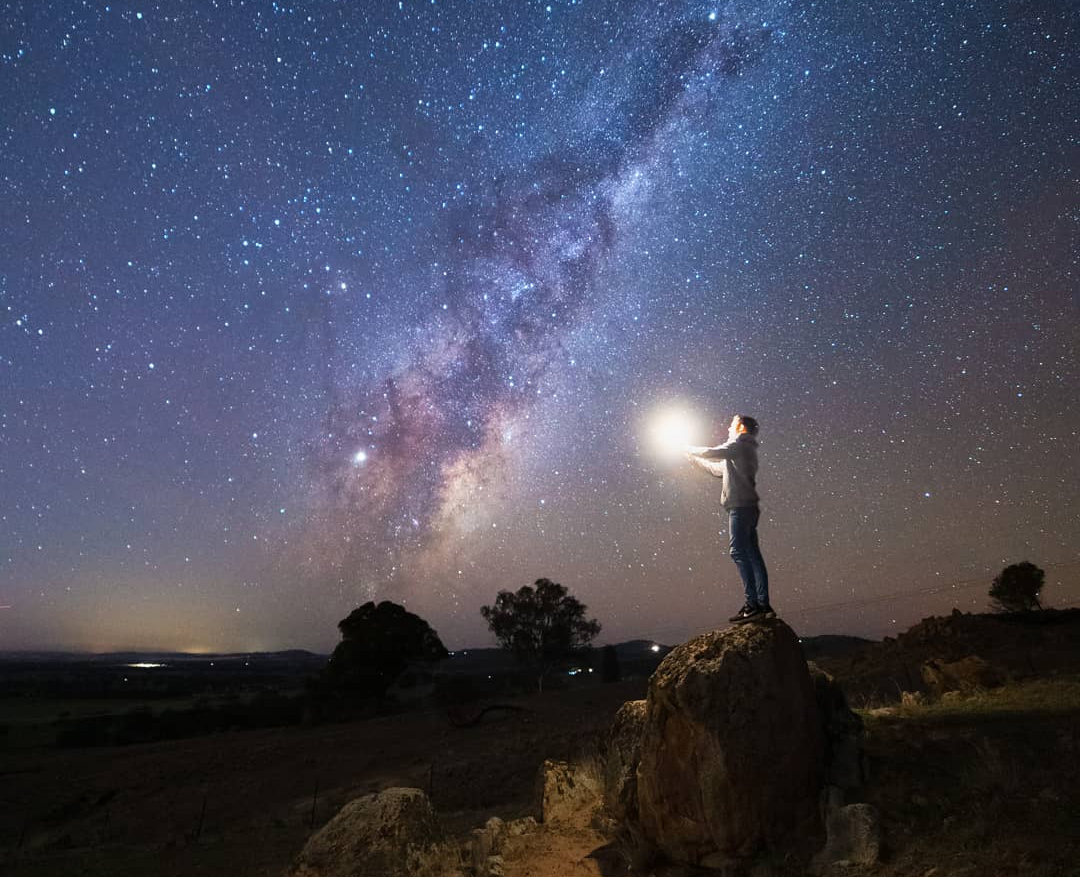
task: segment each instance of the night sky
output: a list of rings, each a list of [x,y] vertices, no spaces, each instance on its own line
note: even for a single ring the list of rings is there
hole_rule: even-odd
[[[775,608],[801,633],[895,634],[930,613],[985,610],[992,576],[1026,558],[1047,569],[1046,605],[1080,602],[1080,290],[1077,261],[1080,215],[1080,12],[1070,0],[673,2],[614,0],[369,0],[350,2],[28,0],[1,4],[0,74],[0,649],[329,650],[337,640],[336,622],[367,599],[400,601],[432,623],[450,648],[492,644],[479,607],[542,576],[564,583],[604,625],[598,643],[640,637],[673,643],[717,625],[743,603],[714,479],[651,448],[651,423],[674,405],[699,420],[699,444],[720,443],[736,411],[761,421],[761,536]]]

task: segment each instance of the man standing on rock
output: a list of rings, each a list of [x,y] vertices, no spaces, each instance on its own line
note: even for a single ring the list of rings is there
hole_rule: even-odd
[[[758,466],[757,441],[758,423],[752,416],[736,414],[729,425],[728,441],[715,447],[692,447],[687,449],[688,460],[721,480],[721,504],[729,514],[730,554],[744,583],[745,605],[730,621],[737,624],[775,618],[769,599],[767,570],[759,547],[757,529],[760,513],[756,482]]]

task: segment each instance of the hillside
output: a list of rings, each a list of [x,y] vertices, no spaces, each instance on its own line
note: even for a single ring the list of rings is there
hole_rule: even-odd
[[[950,616],[926,618],[904,633],[880,642],[864,642],[847,650],[807,656],[840,681],[854,706],[899,702],[902,691],[926,691],[919,668],[928,660],[952,662],[974,655],[986,660],[1010,681],[1080,673],[1080,608],[1013,614],[965,614],[955,611]]]
[[[351,798],[398,784],[427,789],[447,830],[463,836],[493,814],[512,819],[535,812],[534,780],[542,759],[593,755],[620,704],[644,696],[644,678],[606,685],[597,682],[497,702],[508,705],[465,728],[436,708],[340,724],[228,731],[198,738],[118,747],[0,752],[0,871],[19,877],[162,875],[280,876],[307,838]],[[925,620],[894,640],[876,643],[829,639],[804,641],[804,648],[849,688],[857,706],[896,703],[900,691],[920,688],[919,664],[930,657],[948,661],[976,654],[1004,670],[1008,686],[936,704],[864,709],[869,778],[864,797],[882,812],[885,852],[874,877],[1072,875],[1080,849],[1080,612],[1043,612],[1031,617],[959,615]],[[507,858],[505,877],[559,877],[572,873],[599,877],[601,837],[591,834],[568,837],[546,830],[523,841]],[[795,877],[773,862],[760,875]],[[632,645],[630,654],[651,653],[651,642]]]

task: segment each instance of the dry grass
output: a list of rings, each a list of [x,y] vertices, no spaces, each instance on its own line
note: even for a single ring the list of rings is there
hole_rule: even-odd
[[[973,720],[998,717],[1005,718],[1018,715],[1043,716],[1065,715],[1080,711],[1080,678],[1064,677],[1016,682],[995,689],[975,691],[969,694],[946,697],[937,702],[899,707],[898,711],[908,719],[931,721],[940,720]],[[864,719],[874,720],[875,716],[863,710]]]
[[[1080,679],[1068,678],[1025,682],[929,704],[866,712],[867,751],[872,772],[865,796],[881,810],[885,832],[886,859],[877,873],[882,875],[923,874],[936,867],[935,877],[964,874],[970,877],[1035,874],[1045,877],[1077,877],[1080,849]]]

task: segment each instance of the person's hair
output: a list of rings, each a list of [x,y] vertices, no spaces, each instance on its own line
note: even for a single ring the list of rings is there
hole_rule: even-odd
[[[755,437],[758,432],[759,425],[756,419],[748,415],[740,414],[738,416],[740,422],[745,428],[748,434]]]

